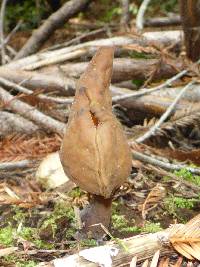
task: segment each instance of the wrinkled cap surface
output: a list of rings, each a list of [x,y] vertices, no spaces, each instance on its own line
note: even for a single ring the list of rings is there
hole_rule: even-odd
[[[113,57],[113,47],[102,47],[97,52],[89,64],[85,72],[80,78],[77,84],[75,99],[71,109],[69,119],[64,136],[61,148],[60,155],[62,165],[67,176],[71,179],[84,190],[93,194],[101,195],[108,199],[118,187],[119,188],[129,175],[131,168],[131,153],[126,139],[120,124],[112,112],[112,104],[109,88],[112,73]]]

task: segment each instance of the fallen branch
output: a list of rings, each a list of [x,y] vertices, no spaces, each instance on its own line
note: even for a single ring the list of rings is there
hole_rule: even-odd
[[[44,114],[33,107],[19,100],[14,97],[9,93],[7,91],[0,87],[0,99],[6,106],[6,107],[19,114],[27,119],[32,121],[38,125],[42,126],[46,130],[58,133],[62,135],[64,130],[65,124],[58,121]]]
[[[127,30],[129,23],[130,18],[129,9],[129,0],[121,0],[122,13],[121,16],[120,23],[121,27],[123,30]]]
[[[6,136],[9,134],[13,134],[13,132],[26,134],[30,134],[35,132],[39,130],[39,129],[40,128],[30,121],[20,116],[19,115],[4,111],[0,111],[0,126],[1,124],[0,132],[0,136]]]
[[[194,83],[194,81],[192,81],[186,85],[177,96],[170,106],[169,106],[165,112],[161,117],[154,125],[155,126],[151,127],[149,131],[147,132],[142,136],[136,139],[135,142],[140,143],[144,142],[144,141],[150,137],[155,134],[155,133],[166,119],[170,116],[174,109],[176,105],[181,98],[187,90],[191,88],[191,87]]]
[[[106,32],[106,27],[103,27],[103,28],[92,30],[94,31],[87,32],[83,34],[81,34],[81,35],[70,40],[61,44],[57,44],[49,47],[41,51],[43,51],[43,52],[47,51],[51,51],[53,50],[62,48],[67,46],[79,44],[79,43],[84,40],[83,39],[97,35],[101,33]]]
[[[0,163],[0,171],[11,171],[17,169],[22,169],[32,167],[36,161],[32,160],[22,160],[20,161],[14,162],[10,162]]]
[[[7,0],[3,0],[1,5],[0,16],[0,32],[1,48],[1,59],[2,65],[6,63],[5,56],[4,37],[4,24],[5,10],[7,2]]]
[[[25,57],[38,51],[38,50],[42,45],[55,30],[62,25],[70,18],[77,14],[78,13],[89,4],[90,0],[71,0],[66,3],[58,10],[50,16],[38,30],[34,32],[30,38],[15,57],[17,59]]]
[[[183,31],[179,30],[172,30],[170,31],[163,31],[147,32],[143,33],[143,37],[147,39],[149,41],[155,42],[155,41],[167,46],[174,44],[179,44],[183,38]]]
[[[41,88],[46,92],[53,91],[57,91],[57,94],[68,95],[66,96],[74,95],[75,87],[75,82],[73,79],[69,79],[60,74],[58,70],[56,75],[49,75],[41,73],[33,72],[28,72],[16,69],[10,69],[2,67],[1,69],[0,67],[0,77],[1,77],[8,80],[18,84],[23,84],[23,86],[27,87],[34,90],[35,89]]]
[[[15,89],[20,92],[29,95],[33,94],[33,91],[30,90],[22,86],[0,77],[0,85],[2,85],[9,88],[10,89]],[[56,103],[65,104],[71,104],[73,100],[68,98],[67,99],[56,97],[47,96],[43,94],[38,94],[37,96],[39,99],[51,101]]]
[[[181,20],[179,15],[175,15],[173,14],[172,16],[166,17],[159,17],[146,19],[144,22],[144,26],[155,27],[172,26],[177,26],[181,24]]]
[[[183,169],[183,168],[189,171],[194,174],[200,175],[200,168],[196,168],[188,167],[188,165],[182,164],[174,164],[167,162],[162,161],[157,159],[152,156],[148,156],[137,151],[133,150],[133,154],[132,152],[133,158],[138,160],[152,165],[157,166],[166,170],[173,171],[177,171]]]
[[[136,27],[138,30],[142,30],[143,29],[144,21],[144,15],[149,3],[152,1],[150,0],[143,0],[143,1],[138,11],[136,18]]]
[[[28,65],[24,67],[23,66],[23,70],[29,70],[27,71],[33,70],[46,66],[53,64],[61,63],[66,61],[68,60],[72,60],[78,58],[82,56],[86,56],[89,52],[88,53],[89,47],[88,49],[81,49],[68,53],[64,55],[62,54],[58,56],[59,55],[56,55],[53,57],[38,61],[38,62]],[[95,49],[91,48],[90,49],[94,50]]]

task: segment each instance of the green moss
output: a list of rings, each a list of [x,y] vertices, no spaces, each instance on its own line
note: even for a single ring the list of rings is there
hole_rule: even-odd
[[[75,233],[76,233],[76,229],[72,227],[73,228],[70,228],[66,230],[66,234],[65,235],[67,240],[69,240],[74,237]]]
[[[18,262],[16,263],[16,267],[33,267],[37,266],[37,263],[35,261],[29,260],[31,261],[22,262]]]
[[[80,246],[83,247],[92,247],[97,246],[97,241],[93,239],[85,239],[80,241]]]
[[[142,59],[150,59],[155,58],[155,56],[149,53],[141,52],[134,51],[130,51],[129,54],[129,55],[131,58]]]
[[[16,232],[16,230],[12,227],[10,225],[6,227],[0,229],[0,244],[7,246],[12,246],[14,242],[14,236]]]
[[[145,80],[138,79],[134,79],[130,82],[132,82],[132,84],[138,86],[136,87],[141,87],[143,85],[144,81]]]
[[[84,194],[82,190],[78,187],[77,187],[73,189],[72,189],[68,195],[73,198],[80,197]]]
[[[58,225],[57,224],[59,219],[66,218],[66,219],[69,223],[70,224],[74,224],[75,222],[75,217],[73,208],[66,204],[66,202],[62,201],[64,202],[58,202],[55,207],[53,212],[49,215],[47,219],[45,219],[41,227],[43,230],[48,228],[49,227],[50,227],[54,238],[57,230],[58,229]]]
[[[200,176],[194,175],[189,171],[188,170],[183,168],[183,169],[174,172],[175,174],[176,175],[183,178],[183,179],[193,183],[199,186],[200,186]]]
[[[113,214],[112,217],[112,222],[113,228],[120,231],[122,228],[128,227],[128,222],[125,218],[124,215]]]
[[[186,199],[181,197],[169,196],[169,197],[165,199],[164,204],[166,209],[170,215],[174,215],[172,216],[181,220],[183,220],[182,214],[181,216],[180,214],[180,209],[186,209],[190,210],[194,208],[195,204],[200,202],[200,200],[198,199],[190,198],[192,199]]]
[[[119,231],[117,232],[126,233],[136,233],[140,232],[140,228],[136,226],[130,226],[130,224],[128,220],[126,219],[124,215],[120,215],[115,213],[112,216],[112,225],[113,229]]]
[[[23,259],[23,260],[16,255],[9,255],[4,257],[4,261],[7,265],[6,266],[11,264],[17,267],[33,267],[37,266],[38,263],[36,261]]]
[[[128,226],[124,228],[122,228],[120,232],[125,233],[140,233],[141,232],[141,228],[136,226]]]
[[[38,249],[53,249],[54,248],[54,244],[52,243],[47,242],[40,239],[37,239],[33,240],[33,242]]]
[[[145,226],[141,228],[141,232],[154,233],[158,232],[162,230],[163,230],[162,227],[161,228],[159,221],[158,223],[150,222],[147,221],[145,224]]]
[[[27,211],[25,211],[17,206],[13,205],[12,208],[12,212],[14,213],[13,218],[14,221],[18,223],[20,222],[24,222],[25,220],[28,216],[28,215]]]

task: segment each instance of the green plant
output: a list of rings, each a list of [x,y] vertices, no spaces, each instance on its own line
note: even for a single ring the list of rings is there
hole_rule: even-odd
[[[151,233],[155,233],[162,230],[162,227],[161,227],[159,222],[157,223],[147,221],[145,224],[145,226],[141,228],[141,231],[144,232]]]
[[[23,21],[21,28],[23,30],[31,29],[37,27],[41,20],[46,14],[47,16],[49,11],[50,11],[45,3],[45,1],[40,1],[40,5],[38,8],[35,0],[30,0],[28,1],[23,0],[19,1],[15,1],[12,4],[13,0],[10,4],[9,1],[6,10],[6,26],[7,30],[12,29],[20,20]]]
[[[166,198],[164,202],[165,207],[169,214],[173,215],[175,218],[182,219],[182,216],[179,215],[179,210],[182,209],[192,209],[197,201],[198,202],[200,201],[197,199],[187,199],[180,197],[170,196]]]

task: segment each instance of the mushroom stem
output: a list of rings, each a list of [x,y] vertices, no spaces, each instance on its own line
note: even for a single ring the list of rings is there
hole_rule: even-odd
[[[102,229],[101,224],[108,229],[110,224],[111,218],[111,214],[112,198],[105,199],[104,197],[97,195],[92,195],[92,198],[89,205],[86,206],[81,212],[81,219],[84,225],[80,232],[82,237],[85,236],[89,238],[99,239],[103,237],[105,235],[105,231]]]

